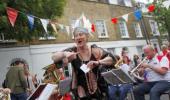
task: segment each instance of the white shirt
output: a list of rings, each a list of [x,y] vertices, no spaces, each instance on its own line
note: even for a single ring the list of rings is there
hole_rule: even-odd
[[[153,59],[152,57],[152,60],[149,60],[148,64],[154,68],[159,68],[164,67],[168,68],[168,72],[164,75],[162,75],[149,68],[147,68],[145,69],[146,73],[146,78],[148,82],[158,81],[162,80],[166,80],[170,81],[170,73],[169,66],[169,62],[166,56],[162,57],[161,61],[159,61],[157,57],[156,55]]]
[[[126,64],[123,64],[119,67],[126,73],[128,73],[130,70],[130,66]]]

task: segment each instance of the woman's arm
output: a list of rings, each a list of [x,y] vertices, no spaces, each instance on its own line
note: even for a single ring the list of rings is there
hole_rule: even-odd
[[[98,48],[93,48],[92,51],[92,53],[95,57],[97,61],[90,61],[87,65],[89,68],[90,66],[90,69],[94,68],[95,66],[104,65],[108,66],[113,65],[114,61],[116,62],[115,57],[112,56],[112,55],[105,51],[101,48],[97,47]]]
[[[52,56],[52,60],[55,62],[61,61],[62,60],[66,62],[68,61],[69,62],[76,58],[76,54],[78,54],[74,52],[62,51],[60,52],[55,52]]]
[[[98,60],[99,66],[100,64],[105,65],[112,65],[113,64],[113,60],[112,57],[108,56],[100,60]]]

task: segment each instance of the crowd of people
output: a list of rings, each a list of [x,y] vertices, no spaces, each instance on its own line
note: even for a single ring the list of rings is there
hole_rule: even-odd
[[[120,56],[111,54],[103,49],[94,44],[93,46],[88,44],[89,33],[87,29],[80,27],[75,28],[73,33],[74,37],[75,46],[71,47],[59,52],[55,52],[52,57],[54,64],[62,63],[60,68],[65,67],[71,62],[72,68],[72,81],[70,93],[71,91],[74,96],[74,99],[79,100],[126,100],[128,92],[133,92],[135,100],[145,100],[145,94],[150,94],[150,100],[160,100],[160,96],[165,92],[170,89],[170,62],[169,64],[170,58],[170,48],[169,44],[165,44],[161,46],[162,51],[161,53],[157,53],[154,47],[150,45],[147,45],[143,47],[144,56],[147,60],[141,64],[143,58],[136,54],[134,56],[131,60],[128,54],[128,48],[126,47],[122,48],[122,52],[121,52]],[[6,78],[4,84],[4,88],[9,88],[10,90],[11,100],[25,100],[35,89],[37,85],[37,81],[34,75],[29,72],[29,68],[27,63],[23,60],[18,60],[18,59],[12,62],[10,68],[6,75]],[[101,74],[101,72],[111,70],[116,68],[117,61],[119,68],[123,70],[127,74],[129,74],[129,71],[140,64],[138,71],[139,73],[145,80],[141,80],[135,83],[121,84],[108,84],[104,79]],[[80,68],[85,65],[90,70],[86,73]]]
[[[13,100],[26,100],[30,94],[31,95],[33,93],[38,84],[38,82],[36,78],[36,75],[33,75],[30,73],[28,64],[24,59],[20,58],[16,58],[12,59],[12,60],[10,64],[10,67],[6,75],[6,77],[2,85],[4,87],[0,89],[3,91],[6,91],[3,93],[9,94],[10,92],[10,99]],[[4,100],[6,100],[5,98]]]

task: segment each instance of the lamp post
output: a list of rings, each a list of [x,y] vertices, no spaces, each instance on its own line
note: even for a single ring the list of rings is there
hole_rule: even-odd
[[[146,39],[145,39],[147,44],[151,44],[150,37],[146,27],[146,25],[143,15],[142,16],[140,22],[140,24],[144,33],[144,35]],[[138,3],[137,2],[134,8],[136,11],[136,9],[140,9],[140,4]]]

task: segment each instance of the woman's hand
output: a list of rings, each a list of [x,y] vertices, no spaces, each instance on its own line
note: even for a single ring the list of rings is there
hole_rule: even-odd
[[[55,52],[52,57],[52,60],[55,62],[59,62],[57,61],[63,60],[64,64],[65,65],[66,65],[71,61],[74,59],[76,59],[76,54],[78,53],[72,52]]]
[[[87,63],[87,67],[91,69],[92,69],[100,64],[99,61],[90,61]]]
[[[75,56],[79,53],[71,52],[64,52],[64,56],[69,59],[68,60],[68,61],[72,61],[72,60],[76,59],[77,56]]]

